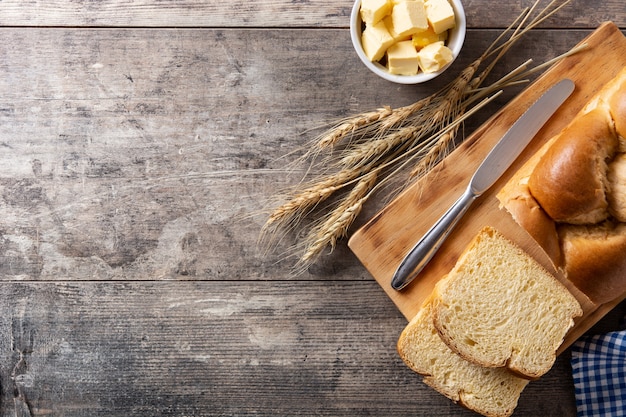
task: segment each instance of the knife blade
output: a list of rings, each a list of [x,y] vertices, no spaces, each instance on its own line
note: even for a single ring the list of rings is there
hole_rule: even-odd
[[[400,290],[407,286],[413,280],[432,258],[458,222],[476,199],[491,187],[506,171],[541,128],[574,90],[574,82],[568,79],[563,79],[549,89],[531,106],[516,121],[493,148],[475,172],[463,194],[418,242],[414,246],[403,259],[392,277],[391,284],[392,288]]]

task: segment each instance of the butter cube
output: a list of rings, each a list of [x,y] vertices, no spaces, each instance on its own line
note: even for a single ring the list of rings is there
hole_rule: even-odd
[[[418,58],[419,66],[424,73],[430,73],[438,71],[452,61],[453,57],[452,51],[446,46],[445,46],[443,41],[439,41],[426,46],[418,52]]]
[[[400,37],[411,35],[428,29],[428,22],[425,8],[423,0],[405,0],[394,5],[391,14],[392,19],[393,31]]]
[[[362,0],[361,3],[360,12],[362,21],[367,25],[371,25],[379,22],[383,17],[391,13],[392,5],[391,0]]]
[[[434,32],[438,34],[454,27],[455,25],[455,18],[454,11],[448,0],[425,0],[425,7],[428,21]]]
[[[398,42],[387,49],[387,66],[390,73],[401,75],[416,75],[419,69],[418,58],[418,54],[411,40]]]
[[[413,44],[416,48],[418,50],[432,43],[440,41],[444,41],[447,37],[447,31],[440,34],[435,33],[433,29],[430,26],[427,30],[412,35],[412,40]]]
[[[400,36],[394,29],[394,28],[391,15],[388,15],[383,18],[383,22],[384,22],[387,28],[389,33],[396,42],[401,41],[410,40],[412,36],[413,35],[406,35]]]
[[[395,42],[393,37],[390,35],[384,22],[380,20],[380,22],[366,27],[362,33],[361,42],[366,55],[371,62],[380,60],[384,55],[387,49]]]

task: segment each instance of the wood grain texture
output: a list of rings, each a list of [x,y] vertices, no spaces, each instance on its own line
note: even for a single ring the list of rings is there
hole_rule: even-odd
[[[27,410],[23,415],[119,416],[176,415],[340,416],[369,415],[428,416],[434,408],[449,416],[473,416],[430,389],[400,361],[395,351],[397,335],[405,320],[374,283],[287,283],[217,283],[203,282],[85,283],[61,282],[57,283],[18,283],[0,286],[0,297],[12,300],[0,320],[1,348],[2,416],[13,415],[14,406]],[[520,415],[574,416],[573,398],[569,394],[569,364],[563,358],[546,377],[529,385],[519,406]],[[552,398],[568,399],[556,403]]]
[[[331,1],[327,0],[308,1],[276,0],[245,1],[237,0],[227,2],[214,0],[105,0],[93,1],[71,0],[50,0],[43,2],[31,0],[3,0],[0,4],[0,26],[123,27],[186,27],[190,28],[209,27],[294,27],[345,28],[349,26],[349,17],[353,4],[352,0]],[[572,0],[569,6],[543,24],[543,27],[560,28],[592,28],[607,20],[612,20],[621,27],[626,25],[623,2],[619,0],[603,0],[600,4],[594,0]],[[532,0],[509,2],[486,2],[482,0],[464,0],[464,5],[469,26],[479,28],[503,28],[509,23],[502,18],[516,16],[532,4]]]
[[[394,346],[406,320],[344,244],[300,276],[291,275],[292,262],[279,253],[263,254],[255,245],[271,196],[300,181],[304,169],[287,170],[323,123],[385,105],[404,106],[439,89],[486,47],[521,8],[518,1],[467,0],[469,31],[463,53],[451,71],[434,82],[418,86],[394,86],[371,75],[354,55],[347,29],[351,1],[138,1],[109,0],[34,1],[2,0],[0,4],[0,339],[0,416],[388,416],[473,416],[430,389],[399,360]],[[613,20],[624,29],[626,17],[621,0],[576,1],[527,38],[493,73],[494,80],[529,57],[541,62],[563,52],[605,20]],[[575,416],[571,369],[564,355],[549,374],[528,386],[515,415]],[[469,133],[521,90],[511,89],[465,126]],[[626,308],[622,304],[598,324],[597,331],[615,330]],[[381,198],[367,205],[357,227],[385,204]]]

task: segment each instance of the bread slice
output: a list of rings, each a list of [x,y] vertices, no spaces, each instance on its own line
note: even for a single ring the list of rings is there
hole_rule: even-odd
[[[536,379],[548,371],[556,360],[556,352],[562,343],[565,335],[574,323],[573,319],[582,315],[582,309],[578,301],[562,284],[526,253],[491,227],[484,227],[467,247],[450,273],[436,285],[433,315],[434,324],[444,342],[454,351],[467,360],[486,367],[505,367],[525,378]]]
[[[399,355],[409,368],[423,376],[423,381],[437,391],[455,402],[485,416],[494,417],[506,417],[511,415],[516,407],[521,393],[529,381],[515,376],[502,368],[485,368],[466,361],[449,349],[439,336],[433,324],[432,305],[428,299],[417,314],[404,329],[398,341],[397,348]]]

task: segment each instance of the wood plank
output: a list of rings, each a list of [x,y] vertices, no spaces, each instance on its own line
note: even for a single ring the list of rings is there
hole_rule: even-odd
[[[429,415],[435,409],[447,416],[473,416],[423,384],[420,378],[401,362],[394,347],[405,320],[374,282],[310,282],[236,282],[105,282],[11,283],[0,286],[0,301],[4,307],[0,322],[1,416],[18,415],[21,409],[28,415],[101,416],[248,415],[277,416]],[[566,358],[560,358],[554,368],[542,379],[531,383],[522,395],[516,416],[575,416],[575,405],[571,393],[570,366]]]
[[[167,0],[136,0],[131,2],[122,0],[107,0],[84,2],[53,0],[42,2],[15,0],[3,0],[0,4],[0,26],[123,27],[315,27],[349,27],[349,17],[353,2],[349,0],[334,1],[324,0],[312,2],[306,1],[273,0],[247,1],[238,0],[226,2],[221,1]],[[586,0],[574,0],[556,16],[545,23],[544,27],[594,28],[606,20],[611,20],[621,27],[626,26],[626,13],[621,0],[603,0],[600,4]],[[521,13],[524,7],[529,7],[534,1],[527,0],[511,4],[507,2],[466,2],[465,6],[469,26],[479,28],[504,28],[512,21],[503,21],[503,15],[511,19]]]
[[[439,280],[450,271],[463,251],[479,230],[488,225],[497,229],[527,252],[553,273],[580,301],[584,313],[567,335],[562,350],[572,343],[624,298],[626,294],[615,294],[616,299],[599,306],[594,305],[555,268],[535,240],[515,222],[507,211],[500,209],[496,195],[513,174],[548,140],[561,130],[600,88],[626,66],[626,39],[615,25],[607,23],[581,42],[588,42],[589,48],[556,64],[532,85],[494,116],[430,173],[383,209],[375,218],[352,236],[350,246],[386,292],[408,319],[414,316]],[[397,291],[391,288],[390,282],[395,270],[407,252],[462,193],[473,173],[484,158],[515,120],[550,86],[564,78],[571,78],[577,86],[573,94],[537,134],[527,148],[496,184],[482,196],[476,205],[471,208],[429,264],[405,290]]]
[[[473,32],[468,35],[471,46],[440,83],[418,86],[394,86],[370,74],[353,54],[347,32],[340,30],[276,31],[256,30],[147,30],[1,29],[0,68],[0,193],[1,227],[0,279],[56,280],[59,275],[71,279],[266,279],[270,276],[291,279],[292,260],[283,260],[281,252],[267,255],[256,249],[257,236],[265,218],[260,214],[277,192],[301,179],[304,166],[289,176],[284,166],[300,153],[322,122],[386,105],[401,106],[433,92],[465,65],[499,32]],[[528,41],[550,43],[550,48],[510,56],[494,74],[495,78],[531,55],[538,63],[570,48],[587,31],[537,31]],[[368,275],[344,246],[309,270],[309,276],[326,279],[368,279]],[[364,211],[364,220],[383,203],[376,201]],[[502,97],[503,101],[515,94],[513,90]]]

